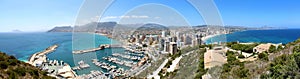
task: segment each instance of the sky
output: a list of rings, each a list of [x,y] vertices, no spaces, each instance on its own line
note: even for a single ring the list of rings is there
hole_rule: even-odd
[[[46,31],[56,26],[63,26],[74,25],[75,23],[78,12],[84,1],[85,0],[0,0],[0,32],[10,32],[13,30],[19,30],[29,32]],[[226,25],[242,26],[255,27],[268,26],[279,27],[300,28],[300,9],[299,0],[214,0],[216,7],[217,7],[223,22],[225,26]],[[115,0],[108,8],[102,16],[100,21],[118,21],[121,19],[115,17],[120,17],[124,15],[133,11],[143,11],[141,10],[134,10],[138,8],[149,3],[160,4],[179,14],[191,25],[201,25],[205,24],[202,17],[198,12],[188,1],[182,0]],[[163,13],[159,16],[167,15],[167,13]],[[140,17],[146,17],[146,15]]]

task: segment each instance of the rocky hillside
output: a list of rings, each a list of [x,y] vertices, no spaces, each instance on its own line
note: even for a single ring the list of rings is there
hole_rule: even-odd
[[[35,67],[34,67],[29,64],[18,60],[13,56],[6,55],[5,53],[1,52],[0,53],[0,79],[54,79],[56,78],[45,75],[48,73],[42,71]]]
[[[47,32],[72,32],[73,30],[74,29],[70,26],[58,26],[56,27],[55,27],[52,29]]]
[[[210,70],[214,70],[214,73],[208,73],[211,75],[218,78],[223,79],[228,79],[232,78],[237,79],[300,79],[300,39],[296,40],[296,41],[286,44],[284,49],[277,49],[273,52],[267,53],[262,53],[258,54],[258,60],[255,61],[241,62],[234,58],[231,58],[227,56],[227,62],[230,62],[225,64],[221,67],[215,67]],[[219,72],[220,73],[215,73],[215,72]]]

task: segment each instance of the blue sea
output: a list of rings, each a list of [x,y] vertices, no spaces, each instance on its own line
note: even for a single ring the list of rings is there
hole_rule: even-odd
[[[96,58],[105,62],[102,58],[103,57],[109,56],[113,53],[123,53],[126,51],[122,48],[110,48],[93,52],[82,54],[72,54],[72,44],[72,33],[51,33],[39,32],[37,33],[0,33],[0,51],[4,52],[10,55],[12,55],[18,58],[19,60],[24,61],[28,61],[28,58],[33,54],[42,51],[48,47],[55,44],[58,44],[59,46],[54,52],[47,55],[50,60],[61,60],[71,65],[72,67],[78,65],[77,62],[81,60],[84,60],[84,62],[88,63],[91,67],[87,69],[79,71],[76,72],[79,74],[85,74],[89,73],[90,70],[101,70],[101,68],[95,66],[91,61],[91,59],[96,59]],[[78,49],[87,49],[88,47],[93,48],[98,46],[102,44],[106,44],[119,43],[118,41],[110,39],[109,38],[105,36],[97,35],[87,33],[85,34],[80,34],[80,36],[77,34],[80,38],[85,38],[87,39],[91,37],[94,37],[94,39],[85,40],[85,41],[75,39],[75,41],[79,41],[75,47],[73,47],[75,50]],[[121,67],[125,69],[127,68],[128,70],[128,67],[118,65],[116,66]],[[91,45],[90,43],[91,43],[96,43]],[[94,42],[90,42],[89,41],[93,41]],[[87,42],[89,43],[84,43]]]
[[[230,34],[226,34],[220,35],[210,38],[205,41],[207,43],[213,43],[221,41],[222,42],[238,42],[236,41],[243,42],[251,42],[268,43],[281,43],[286,44],[290,42],[292,42],[300,38],[300,29],[276,29],[272,30],[250,30],[246,31],[236,32]]]

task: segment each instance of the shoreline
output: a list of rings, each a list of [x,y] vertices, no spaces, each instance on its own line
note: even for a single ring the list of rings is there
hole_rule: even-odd
[[[222,35],[224,34],[214,34],[212,35],[208,35],[201,38],[202,41],[206,42],[207,40],[216,36]]]

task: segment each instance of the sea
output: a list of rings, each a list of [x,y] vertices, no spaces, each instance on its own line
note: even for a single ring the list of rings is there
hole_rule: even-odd
[[[72,67],[77,66],[78,61],[83,60],[91,66],[90,68],[84,70],[76,71],[78,75],[83,74],[88,74],[90,70],[102,70],[101,68],[94,66],[90,59],[99,59],[100,61],[109,63],[125,69],[129,69],[129,67],[124,66],[111,63],[101,58],[104,57],[110,56],[114,53],[121,53],[128,52],[123,48],[110,48],[93,52],[82,54],[77,54],[79,55],[72,54],[72,49],[75,47],[72,47],[73,39],[72,33],[57,33],[37,32],[31,33],[0,33],[0,51],[7,53],[7,54],[15,56],[19,60],[27,62],[29,58],[33,54],[42,51],[51,45],[58,44],[59,46],[55,51],[47,55],[50,60],[61,60],[67,63]],[[219,35],[208,39],[205,43],[211,43],[220,41],[225,42],[231,42],[235,41],[244,42],[257,42],[268,43],[266,42],[275,43],[281,43],[285,44],[289,42],[295,41],[296,39],[300,38],[300,29],[282,29],[278,30],[251,30],[232,33],[231,34]],[[86,41],[87,42],[91,41],[95,42],[94,47],[96,47],[102,44],[107,44],[118,43],[118,41],[109,38],[105,36],[95,34],[91,34],[87,33],[88,34],[79,34],[83,37],[88,36],[93,36],[95,39]],[[89,47],[84,41],[76,46],[76,49],[81,49],[79,48],[85,49]]]
[[[118,47],[103,49],[105,50],[100,50],[95,52],[91,52],[82,54],[72,54],[72,49],[74,48],[75,50],[88,49],[98,47],[99,45],[106,44],[116,44],[121,42],[114,40],[113,40],[105,36],[100,35],[96,34],[87,33],[83,34],[74,34],[78,37],[85,39],[90,39],[85,41],[79,40],[81,42],[76,42],[77,45],[72,48],[72,44],[74,43],[72,35],[74,35],[71,33],[55,33],[40,32],[36,32],[32,33],[0,33],[0,51],[4,52],[10,55],[17,57],[17,59],[22,61],[27,62],[30,56],[35,53],[42,51],[51,46],[57,43],[59,47],[53,52],[47,55],[50,61],[51,60],[55,60],[62,61],[67,63],[72,67],[79,65],[77,63],[82,60],[90,65],[90,68],[85,69],[76,71],[78,75],[82,74],[86,74],[90,73],[91,70],[101,70],[106,71],[102,69],[93,64],[91,60],[94,59],[99,59],[100,61],[108,63],[124,69],[128,69],[130,68],[122,65],[118,65],[107,61],[102,58],[103,57],[111,56],[114,53],[122,53],[129,52],[122,48]],[[75,42],[77,39],[74,38]],[[89,42],[92,41],[94,42]],[[90,44],[93,43],[95,44]]]
[[[228,34],[225,34],[219,35],[209,38],[205,41],[207,44],[223,42],[235,42],[246,43],[250,42],[267,43],[279,43],[286,44],[290,42],[292,42],[300,38],[300,29],[274,29],[270,30],[251,30],[236,32]]]

